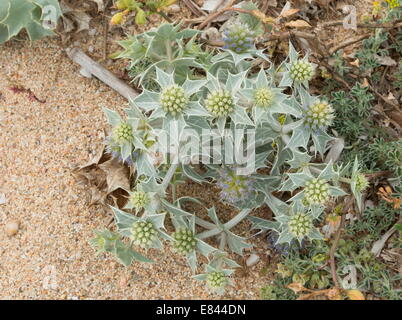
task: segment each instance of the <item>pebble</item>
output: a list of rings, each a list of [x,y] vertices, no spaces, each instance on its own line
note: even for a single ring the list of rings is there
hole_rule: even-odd
[[[11,237],[12,236],[13,236],[17,233],[19,228],[19,224],[16,222],[10,222],[6,224],[5,229],[7,235]]]
[[[246,264],[249,268],[250,267],[258,263],[260,259],[260,257],[259,256],[255,254],[251,254],[247,260],[246,259]]]

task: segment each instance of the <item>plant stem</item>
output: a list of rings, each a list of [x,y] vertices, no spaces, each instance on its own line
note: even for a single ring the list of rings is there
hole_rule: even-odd
[[[170,167],[164,178],[163,183],[162,181],[162,186],[164,190],[166,190],[176,171],[179,165],[180,164],[175,164],[174,162]]]
[[[232,219],[223,225],[222,229],[215,228],[201,233],[197,236],[199,239],[203,239],[218,235],[218,234],[223,233],[224,233],[224,230],[229,230],[235,226],[248,216],[250,212],[250,210],[248,209],[244,209]]]

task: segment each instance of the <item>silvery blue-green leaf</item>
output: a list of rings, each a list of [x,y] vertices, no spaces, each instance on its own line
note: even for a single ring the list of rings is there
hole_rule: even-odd
[[[104,112],[107,118],[108,123],[113,127],[118,125],[122,122],[121,118],[118,113],[114,111],[104,107],[102,109]]]
[[[278,189],[280,182],[280,177],[278,176],[257,176],[255,182],[255,186],[256,190],[268,195],[272,192],[278,190]]]
[[[156,80],[161,87],[163,89],[170,86],[174,84],[174,80],[173,73],[167,73],[160,69],[161,68],[156,68]]]
[[[311,210],[311,216],[314,218],[312,219],[317,219],[324,211],[325,207],[320,205],[312,205],[310,206]]]
[[[330,186],[329,189],[329,194],[336,197],[338,196],[342,196],[347,195],[347,193],[341,189],[333,186]]]
[[[172,66],[177,69],[179,68],[186,67],[193,67],[202,69],[204,68],[203,65],[200,64],[196,62],[195,58],[187,57],[185,58],[179,58],[172,61]]]
[[[307,237],[311,240],[323,240],[323,236],[322,235],[317,228],[312,228],[310,232]]]
[[[291,179],[288,179],[284,181],[281,186],[279,190],[280,191],[288,191],[293,192],[297,187],[293,182]]]
[[[189,165],[182,165],[183,173],[189,178],[194,181],[198,183],[202,183],[205,181],[203,177],[199,174]]]
[[[278,238],[276,244],[287,243],[291,244],[290,243],[293,239],[294,238],[292,234],[287,230],[285,230],[280,233]]]
[[[195,273],[197,268],[197,259],[195,250],[186,255],[186,258],[187,262],[191,269],[193,273]]]
[[[136,119],[144,119],[144,116],[140,109],[136,104],[134,100],[135,99],[130,98],[129,101],[129,108],[125,108],[124,110],[129,118]]]
[[[216,119],[216,125],[218,130],[221,137],[224,136],[225,132],[225,127],[227,119],[226,117],[220,117]]]
[[[293,45],[290,40],[289,43],[289,59],[291,63],[297,60],[298,58],[298,54]]]
[[[201,254],[206,257],[207,257],[213,252],[217,250],[217,249],[209,245],[203,241],[197,239],[196,247]]]
[[[292,159],[287,161],[288,163],[293,169],[298,168],[305,166],[310,163],[311,158],[312,157],[308,155],[307,152],[301,152],[295,149],[292,153],[293,154],[293,158]]]
[[[144,175],[147,177],[157,177],[158,175],[156,171],[148,154],[142,152],[138,158],[136,162],[137,175],[139,176]]]
[[[175,37],[177,39],[186,39],[191,38],[199,34],[200,32],[201,31],[197,30],[187,28],[177,33]]]
[[[303,200],[304,196],[304,191],[305,190],[301,191],[296,194],[287,201],[289,202],[294,202]]]
[[[330,180],[337,176],[337,172],[334,171],[334,166],[331,160],[321,172],[318,177],[319,179]]]
[[[284,202],[280,200],[271,194],[269,194],[268,196],[267,194],[265,201],[268,206],[273,212],[275,216],[280,216],[286,214],[289,210],[289,206]]]
[[[158,194],[159,196],[163,197],[165,196],[165,192],[163,187],[160,183],[159,185],[155,179],[156,178],[149,178],[149,179],[145,181],[141,181],[137,188],[139,187],[145,192]]]
[[[233,93],[236,93],[241,87],[247,73],[247,71],[245,71],[237,74],[233,74],[229,72],[228,77],[226,83],[226,89]]]
[[[235,124],[236,125],[241,124],[253,126],[254,124],[249,117],[245,108],[241,107],[236,105],[234,109],[234,114],[233,112],[230,116]]]
[[[274,230],[278,232],[279,232],[280,225],[278,222],[272,221],[267,220],[262,218],[251,216],[247,218],[252,222],[252,225],[251,230],[257,229],[265,231],[270,230]]]
[[[200,281],[206,281],[208,277],[208,274],[200,274],[196,275],[193,275],[192,278],[193,278]]]
[[[299,187],[304,186],[306,182],[314,178],[306,173],[302,172],[300,173],[292,173],[288,174],[289,178],[291,179],[295,186]]]
[[[242,237],[238,236],[227,230],[224,232],[226,233],[227,241],[229,247],[231,251],[243,256],[243,250],[247,248],[251,248],[253,246],[250,244],[246,243]]]
[[[269,83],[266,72],[264,68],[261,68],[257,75],[257,76],[255,84],[257,88],[261,88],[268,87]]]
[[[156,107],[152,112],[149,118],[148,118],[150,121],[158,119],[165,118],[167,113],[166,112],[163,108],[159,107]]]
[[[175,216],[182,217],[187,217],[192,216],[192,214],[181,209],[173,205],[167,201],[163,199],[161,199],[161,202],[162,204],[168,212]]]
[[[252,110],[252,116],[256,125],[257,125],[263,122],[268,122],[267,113],[267,109],[259,107],[254,107]]]
[[[281,81],[280,82],[278,86],[281,87],[291,87],[293,82],[293,80],[290,75],[290,72],[286,71],[287,72],[283,72]]]
[[[208,215],[214,223],[214,224],[220,228],[222,227],[222,224],[219,219],[216,212],[215,207],[212,207],[208,209]]]
[[[159,106],[160,104],[160,94],[155,92],[147,91],[149,90],[144,89],[142,93],[137,97],[133,100],[136,105],[143,109],[147,112],[153,110]]]
[[[185,111],[188,116],[193,116],[202,117],[211,118],[211,114],[197,101],[191,101],[189,104],[188,108]]]
[[[157,229],[165,228],[164,226],[164,222],[166,214],[164,213],[162,214],[150,214],[146,216],[146,220],[150,220]]]
[[[121,145],[121,156],[123,160],[124,161],[130,157],[132,153],[132,144],[128,142],[126,142]]]
[[[195,80],[185,79],[187,80],[183,83],[182,87],[184,90],[187,96],[189,97],[195,93],[196,93],[205,85],[207,81],[205,80]]]
[[[115,207],[111,207],[115,215],[115,219],[117,227],[120,229],[122,229],[131,228],[133,224],[139,220],[139,218],[131,214],[125,212]]]
[[[115,254],[117,258],[124,266],[128,266],[131,264],[133,260],[136,260],[140,262],[152,263],[154,262],[141,254],[135,251],[129,246],[125,245],[121,240],[117,240],[116,242],[115,249]]]
[[[282,102],[278,102],[280,103],[275,103],[267,109],[272,114],[290,114],[296,117],[300,117],[301,115],[300,111],[291,104],[290,103]]]
[[[325,132],[321,130],[315,133],[312,133],[312,138],[315,148],[319,153],[322,157],[323,156],[327,148],[327,145],[329,141],[333,140],[333,137],[330,136]]]
[[[307,145],[309,141],[310,137],[310,131],[306,128],[304,126],[300,126],[296,128],[295,128],[289,141],[286,146],[286,148],[293,149],[300,147],[302,147],[307,150]]]

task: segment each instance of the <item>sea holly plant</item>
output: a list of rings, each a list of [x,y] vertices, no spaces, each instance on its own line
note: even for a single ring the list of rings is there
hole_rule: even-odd
[[[327,132],[335,116],[331,104],[321,97],[310,95],[307,83],[312,78],[314,69],[306,57],[301,59],[291,44],[289,55],[284,65],[277,67],[269,62],[268,69],[252,67],[252,60],[257,51],[241,28],[248,27],[242,19],[242,25],[235,21],[222,36],[226,38],[227,48],[217,52],[209,52],[197,43],[197,33],[174,25],[166,24],[140,35],[125,43],[125,57],[131,56],[133,67],[146,57],[152,60],[147,68],[140,76],[142,93],[131,101],[123,116],[108,108],[104,108],[111,130],[106,142],[108,151],[112,157],[130,166],[134,174],[132,188],[124,208],[114,208],[116,232],[99,231],[91,242],[98,251],[114,253],[122,263],[146,260],[144,250],[160,250],[168,243],[178,259],[185,259],[198,280],[203,280],[212,291],[221,294],[233,279],[236,255],[242,255],[253,247],[249,240],[250,233],[235,234],[236,227],[247,219],[252,222],[252,229],[264,231],[271,230],[273,246],[297,249],[303,244],[322,239],[319,222],[328,204],[341,201],[349,188],[358,200],[368,184],[356,161],[350,174],[350,164],[343,167],[323,160],[332,138]],[[215,205],[208,207],[203,218],[197,213],[183,209],[186,202],[196,203],[199,208],[206,208],[201,198],[194,198],[182,193],[177,199],[176,185],[187,179],[218,190],[220,201],[231,208],[232,215],[225,220]],[[256,216],[256,208],[272,210],[273,218],[268,220]],[[199,274],[199,260],[204,262],[204,272]],[[270,61],[261,49],[257,54]],[[197,48],[193,53],[187,50],[189,46]]]
[[[5,42],[18,35],[22,30],[26,30],[31,41],[38,40],[46,36],[54,35],[53,30],[56,28],[58,20],[62,14],[58,0],[1,0],[0,7],[0,44]]]

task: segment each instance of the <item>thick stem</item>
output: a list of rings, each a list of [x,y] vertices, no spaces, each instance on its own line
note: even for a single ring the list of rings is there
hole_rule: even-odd
[[[207,229],[215,229],[215,224],[209,222],[202,219],[198,217],[195,217],[195,222],[196,224],[201,226]]]
[[[163,183],[162,181],[162,186],[164,190],[166,190],[176,171],[179,165],[180,164],[175,164],[174,162],[170,167],[164,178]]]
[[[235,226],[248,216],[248,215],[250,211],[249,209],[244,209],[232,219],[223,225],[223,229],[225,230],[229,230]],[[218,234],[223,233],[222,229],[219,229],[215,227],[214,229],[203,232],[197,236],[199,239],[203,239],[218,235]]]

